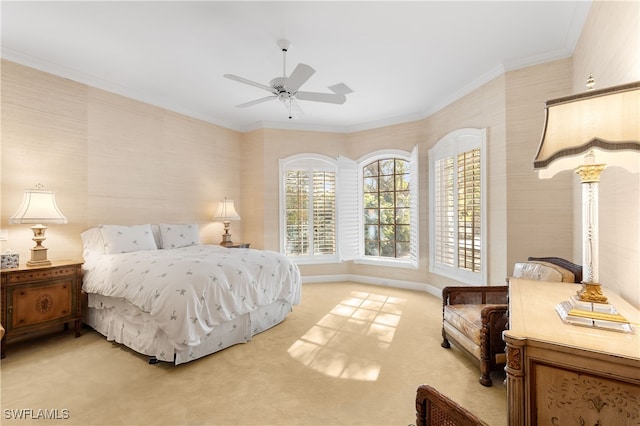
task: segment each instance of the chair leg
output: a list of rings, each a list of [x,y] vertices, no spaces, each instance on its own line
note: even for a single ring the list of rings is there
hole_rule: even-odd
[[[488,362],[481,360],[480,363],[481,376],[479,381],[483,386],[490,387],[492,386],[492,381],[490,377],[490,372],[491,370]]]

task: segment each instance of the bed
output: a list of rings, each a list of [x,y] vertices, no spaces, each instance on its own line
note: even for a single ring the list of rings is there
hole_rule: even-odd
[[[120,343],[139,353],[149,356],[150,362],[165,361],[180,364],[197,359],[236,344],[250,341],[252,337],[282,322],[300,300],[301,292],[301,278],[297,266],[286,257],[277,252],[244,248],[227,248],[215,245],[200,244],[198,224],[148,224],[135,226],[101,225],[83,232],[83,291],[87,296],[87,308],[83,314],[85,322],[109,340]]]

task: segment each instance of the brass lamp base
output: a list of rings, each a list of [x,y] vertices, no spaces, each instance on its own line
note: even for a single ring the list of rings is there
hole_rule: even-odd
[[[221,246],[228,247],[233,245],[233,241],[231,241],[231,235],[229,232],[229,221],[225,219],[224,224],[224,234],[222,234],[222,241],[220,244]]]
[[[582,289],[577,292],[579,299],[583,301],[597,303],[606,303],[608,299],[603,295],[600,283],[583,283]]]
[[[225,246],[226,247],[234,245],[233,241],[231,239],[231,234],[222,234],[223,238],[223,239],[220,244],[221,246]]]
[[[230,221],[224,221],[224,234],[222,234],[222,241],[220,244],[221,246],[225,246],[225,247],[233,245],[233,243],[231,239],[231,235],[229,232],[230,225]]]

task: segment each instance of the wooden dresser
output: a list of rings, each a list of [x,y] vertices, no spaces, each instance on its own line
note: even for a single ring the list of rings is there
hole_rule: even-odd
[[[82,262],[72,261],[53,261],[51,266],[33,267],[21,266],[17,268],[0,270],[1,286],[1,320],[6,332],[1,344],[1,357],[5,357],[6,342],[21,336],[40,331],[53,326],[64,324],[66,328],[70,322],[74,323],[75,334],[77,338],[81,333],[81,303],[80,292],[82,283],[81,270]]]
[[[507,367],[508,425],[640,425],[640,312],[618,296],[603,289],[611,304],[634,325],[634,334],[565,324],[555,310],[555,305],[567,299],[580,288],[579,284],[553,283],[512,278],[509,287],[510,329],[504,332],[504,339],[507,345]]]

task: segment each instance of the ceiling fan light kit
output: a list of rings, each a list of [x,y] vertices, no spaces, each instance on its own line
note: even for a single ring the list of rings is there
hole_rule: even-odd
[[[271,80],[268,86],[231,74],[224,74],[225,78],[249,85],[268,91],[271,95],[237,105],[240,109],[252,106],[274,99],[280,100],[286,108],[289,115],[289,119],[296,118],[302,115],[302,111],[296,100],[298,100],[338,104],[343,104],[346,100],[346,94],[354,93],[345,83],[339,83],[328,88],[334,93],[327,93],[299,91],[299,89],[316,71],[308,65],[301,63],[298,64],[289,77],[286,76],[286,54],[292,43],[285,39],[280,39],[277,43],[283,53],[283,73],[282,77],[276,77]]]

